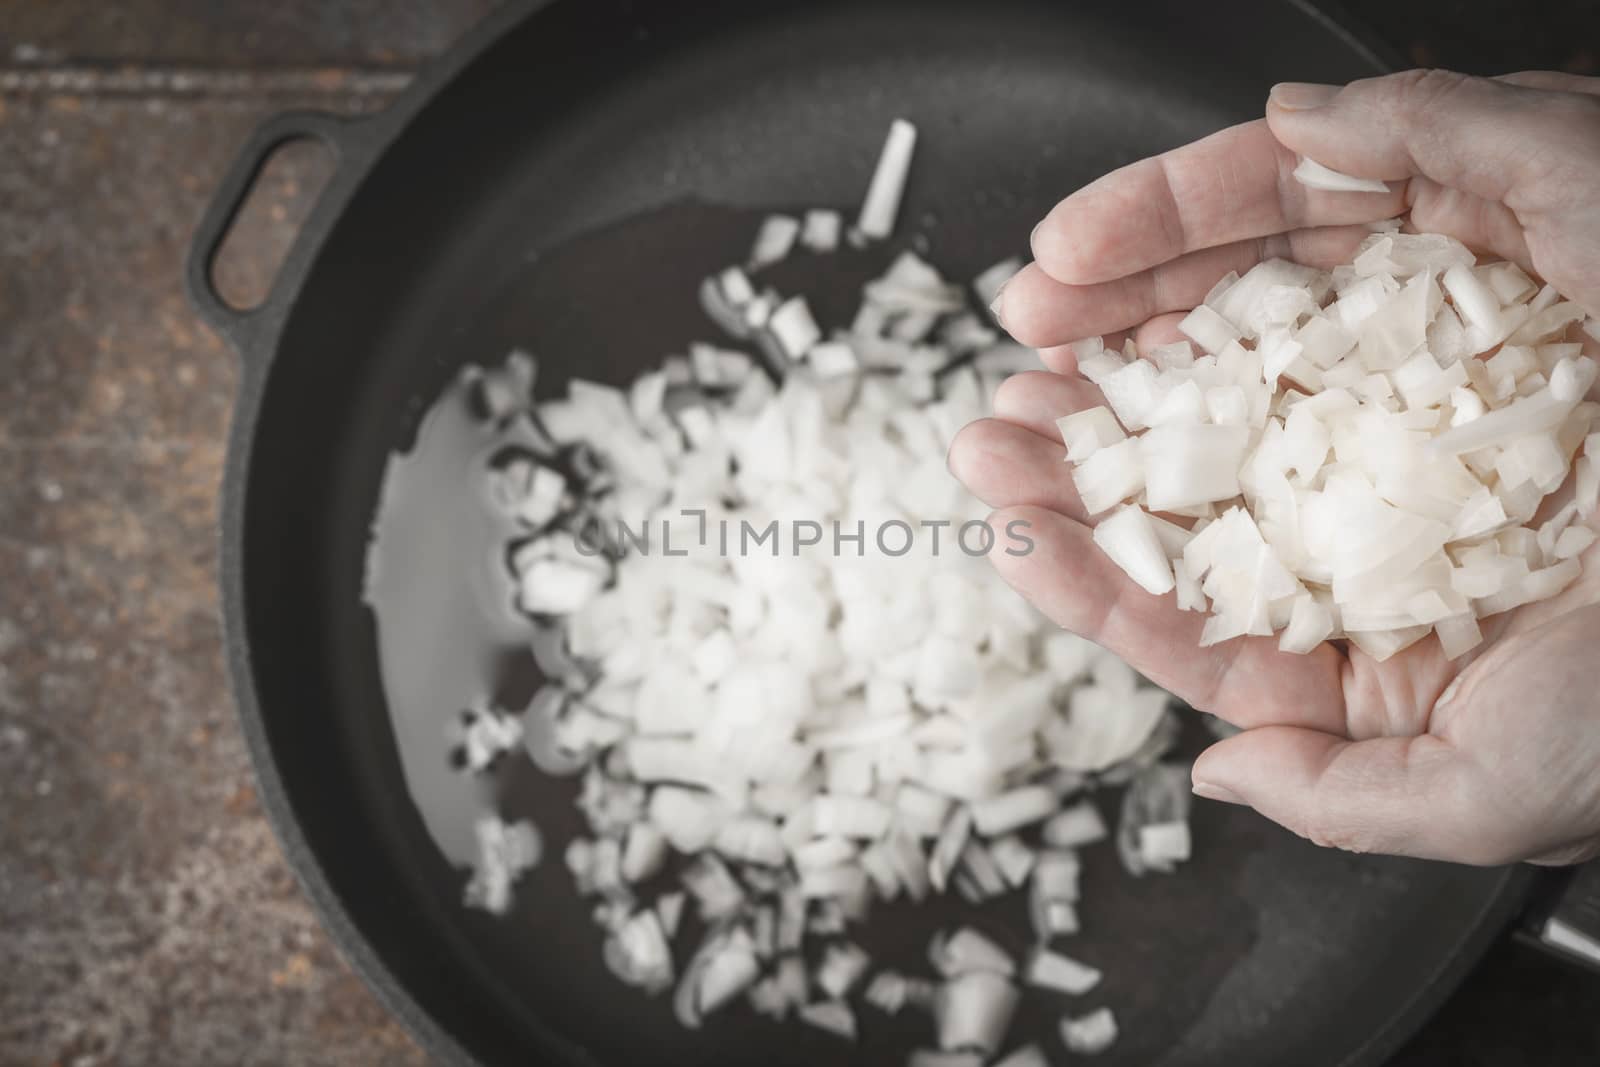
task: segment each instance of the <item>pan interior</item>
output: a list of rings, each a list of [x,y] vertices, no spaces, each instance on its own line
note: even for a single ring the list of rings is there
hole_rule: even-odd
[[[553,843],[552,856],[521,885],[512,917],[498,921],[460,908],[462,874],[444,862],[407,795],[378,675],[372,619],[360,601],[363,560],[386,456],[412,442],[422,412],[465,362],[494,363],[516,346],[539,354],[543,396],[577,375],[619,383],[708,331],[693,295],[707,270],[742,259],[762,207],[855,206],[891,118],[912,118],[922,134],[899,236],[923,232],[932,260],[960,279],[1021,248],[1029,226],[1061,195],[1113,167],[1255,115],[1274,80],[1342,81],[1374,72],[1373,62],[1296,6],[1247,3],[892,2],[640,5],[556,2],[504,37],[427,105],[377,165],[331,233],[291,314],[261,395],[244,482],[242,569],[237,580],[271,774],[279,775],[310,854],[295,855],[350,916],[334,925],[357,959],[378,962],[377,983],[441,1052],[493,1063],[698,1064],[883,1064],[933,1037],[916,1013],[888,1024],[866,1014],[859,1047],[792,1024],[780,1029],[739,1010],[685,1033],[667,1005],[623,989],[602,968],[596,930],[556,857],[578,824],[570,784],[523,776],[512,788]],[[1322,852],[1242,811],[1204,804],[1196,815],[1197,859],[1174,877],[1129,881],[1108,852],[1089,849],[1079,957],[1105,965],[1103,990],[1062,1010],[1113,1004],[1125,1033],[1104,1064],[1337,1064],[1393,1032],[1419,995],[1476,953],[1507,882],[1504,873]],[[1026,927],[1019,907],[950,908],[872,923],[870,949],[906,957],[937,927],[974,920],[1020,950]],[[1042,1010],[1019,1021],[1017,1034],[1045,1032],[1054,1018]],[[842,307],[851,286],[838,280],[821,304]]]

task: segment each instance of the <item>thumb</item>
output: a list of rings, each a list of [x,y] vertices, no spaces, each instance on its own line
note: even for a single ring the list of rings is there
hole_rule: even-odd
[[[1600,164],[1600,81],[1589,80],[1584,91],[1574,91],[1571,82],[1525,75],[1509,80],[1486,79],[1437,70],[1412,70],[1339,87],[1288,83],[1273,88],[1266,116],[1274,136],[1289,149],[1343,172],[1386,180],[1416,179],[1407,198],[1418,229],[1450,232],[1468,244],[1529,265],[1592,313],[1600,312],[1600,297],[1592,277],[1600,264],[1600,227],[1592,176]]]
[[[1583,93],[1554,91],[1438,70],[1412,70],[1337,87],[1286,83],[1273,87],[1266,116],[1274,136],[1287,147],[1336,169],[1364,176],[1396,181],[1419,175],[1486,199],[1508,202],[1521,197],[1536,199],[1554,156],[1583,145],[1584,135],[1593,133],[1600,118],[1600,97]]]
[[[1496,833],[1488,796],[1476,786],[1475,766],[1445,741],[1433,736],[1385,737],[1355,741],[1304,728],[1272,726],[1252,729],[1213,745],[1196,760],[1192,772],[1195,793],[1203,797],[1244,804],[1317,844],[1354,851],[1404,855],[1482,865],[1502,864],[1519,858],[1513,835]]]

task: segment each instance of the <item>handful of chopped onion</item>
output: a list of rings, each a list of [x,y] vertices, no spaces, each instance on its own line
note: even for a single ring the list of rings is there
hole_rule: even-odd
[[[1130,346],[1111,352],[1096,338],[1076,344],[1081,371],[1102,390],[1107,405],[1063,417],[1060,428],[1081,498],[1099,523],[1093,537],[1104,553],[1148,593],[1175,593],[1180,609],[1211,612],[1200,643],[1277,634],[1282,651],[1308,654],[1324,641],[1343,637],[1380,661],[1435,632],[1447,657],[1461,656],[1482,641],[1478,619],[1556,595],[1578,576],[1600,485],[1591,428],[1600,406],[1586,398],[1598,371],[1576,332],[1600,333],[1579,309],[1508,262],[1478,264],[1470,250],[1444,235],[1379,232],[1364,241],[1352,263],[1325,273],[1276,259],[1224,279],[1178,327],[1189,339],[1140,359]],[[1558,509],[1546,503],[1565,483],[1576,459],[1575,499]]]

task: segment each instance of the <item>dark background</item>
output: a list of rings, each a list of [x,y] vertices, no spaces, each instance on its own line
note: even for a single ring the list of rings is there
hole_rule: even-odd
[[[193,223],[235,147],[259,118],[294,105],[361,111],[382,106],[416,69],[492,6],[491,0],[125,0],[0,0],[0,1065],[419,1064],[414,1046],[341,963],[302,900],[264,821],[225,691],[214,589],[214,501],[235,374],[231,355],[190,315],[179,286],[180,261]],[[1509,1067],[1600,1062],[1600,982],[1505,942],[1395,1062],[1408,1067]],[[1487,73],[1542,67],[1592,75],[1600,69],[1600,3],[1345,1],[1343,7],[1406,62]],[[272,182],[229,270],[241,288],[258,287],[310,196],[312,164],[292,161]],[[1546,1048],[1598,1050],[1580,1061]]]

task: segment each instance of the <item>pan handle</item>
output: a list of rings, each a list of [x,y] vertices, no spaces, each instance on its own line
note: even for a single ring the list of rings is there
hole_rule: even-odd
[[[1551,882],[1550,887],[1534,901],[1518,925],[1516,938],[1562,959],[1600,973],[1600,858],[1563,872]]]
[[[234,308],[216,289],[212,272],[224,240],[271,154],[283,145],[308,138],[325,146],[333,157],[334,176],[323,189],[324,198],[346,164],[351,130],[358,121],[318,111],[290,111],[269,118],[256,127],[231,164],[200,221],[193,236],[186,267],[186,280],[189,297],[204,321],[243,356],[255,331],[279,312],[292,262],[308,231],[316,228],[308,218],[262,302],[251,309]]]

